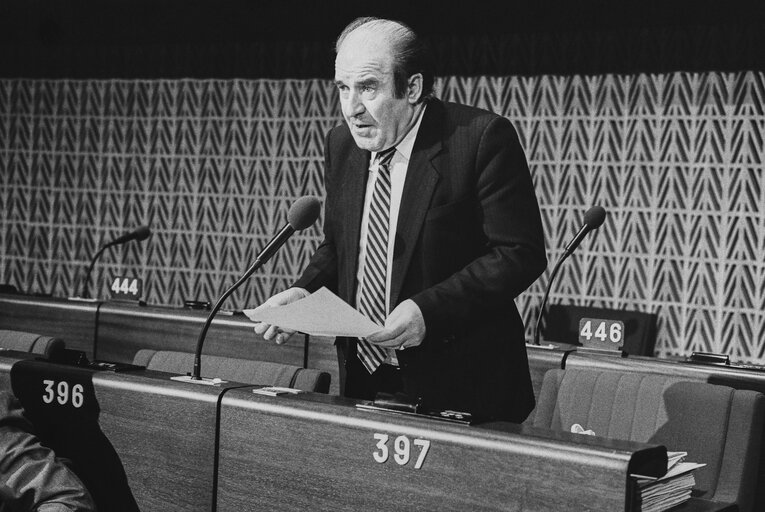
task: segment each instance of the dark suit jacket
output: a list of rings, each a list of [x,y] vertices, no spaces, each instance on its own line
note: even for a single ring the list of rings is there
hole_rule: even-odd
[[[427,327],[426,338],[420,346],[397,352],[406,393],[421,398],[427,407],[466,410],[481,416],[522,422],[534,406],[525,347],[524,327],[513,300],[545,270],[546,258],[539,210],[526,160],[512,124],[506,119],[480,109],[433,100],[428,103],[411,155],[400,208],[391,280],[391,308],[409,298],[420,307]],[[327,136],[325,150],[325,201],[324,238],[296,285],[312,292],[325,285],[351,304],[355,303],[357,265],[360,229],[370,153],[356,147],[346,124],[333,128]],[[338,340],[343,355],[353,354],[353,340]]]

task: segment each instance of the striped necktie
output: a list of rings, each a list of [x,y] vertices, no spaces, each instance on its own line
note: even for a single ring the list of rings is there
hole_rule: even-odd
[[[395,152],[395,147],[376,154],[377,168],[377,175],[368,212],[368,226],[366,238],[366,252],[358,301],[359,311],[378,324],[383,325],[387,317],[386,298],[388,241],[391,193],[391,180],[389,166]],[[374,372],[386,358],[386,350],[360,338],[357,345],[357,356],[370,374]]]

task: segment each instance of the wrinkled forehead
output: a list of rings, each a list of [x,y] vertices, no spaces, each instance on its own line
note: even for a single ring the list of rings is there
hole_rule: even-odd
[[[335,61],[335,79],[342,79],[367,73],[372,73],[380,75],[392,74],[393,66],[393,54],[391,45],[387,37],[381,34],[368,30],[361,27],[348,35],[339,48]]]

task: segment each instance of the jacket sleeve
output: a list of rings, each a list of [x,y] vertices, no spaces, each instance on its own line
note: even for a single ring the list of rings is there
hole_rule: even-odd
[[[78,477],[59,459],[32,434],[32,426],[24,416],[23,411],[17,399],[8,392],[0,391],[0,510],[17,510],[46,512],[95,511],[95,506],[89,493]]]

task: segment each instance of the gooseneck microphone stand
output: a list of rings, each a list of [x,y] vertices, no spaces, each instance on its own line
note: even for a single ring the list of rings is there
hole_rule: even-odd
[[[208,331],[215,316],[227,298],[257,270],[262,267],[289,238],[296,231],[302,230],[312,225],[318,218],[321,207],[319,200],[315,197],[305,196],[294,202],[287,215],[288,222],[264,248],[250,267],[217,301],[208,316],[201,331],[197,341],[192,372],[188,375],[172,377],[173,380],[203,384],[217,384],[220,379],[205,379],[201,377],[201,356],[204,342]]]
[[[541,322],[549,296],[552,285],[564,260],[570,256],[589,232],[598,228],[604,221],[606,216],[606,212],[604,208],[600,206],[593,206],[585,213],[583,224],[575,236],[564,249],[563,255],[559,258],[554,267],[547,285],[544,297],[538,313],[533,336],[533,344],[539,346],[540,330]]]

